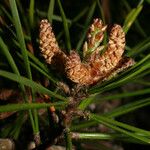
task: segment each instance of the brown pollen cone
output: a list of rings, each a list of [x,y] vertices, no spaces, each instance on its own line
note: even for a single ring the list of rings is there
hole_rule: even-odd
[[[66,60],[66,65],[65,70],[67,74],[67,77],[71,80],[76,83],[84,84],[86,84],[84,85],[89,84],[90,80],[90,66],[89,68],[88,64],[84,63],[82,63],[80,57],[77,52],[73,51],[71,51],[69,56],[68,57],[67,62]]]
[[[56,53],[60,52],[60,50],[54,34],[52,30],[52,28],[49,22],[47,22],[49,21],[45,19],[41,21],[40,24],[40,32],[39,36],[40,40],[40,48],[43,56],[48,64],[51,64],[52,58],[55,54]]]
[[[53,68],[54,68],[58,71],[62,73],[64,73],[64,67],[67,57],[65,54],[59,47],[54,34],[52,30],[51,24],[48,22],[49,21],[45,19],[41,21],[40,26],[40,32],[39,36],[40,40],[40,48],[43,56],[48,64],[52,64]]]

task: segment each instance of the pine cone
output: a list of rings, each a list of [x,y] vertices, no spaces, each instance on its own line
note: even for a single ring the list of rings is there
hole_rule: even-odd
[[[40,36],[39,34],[40,40],[40,48],[43,56],[48,64],[52,64],[52,67],[60,73],[64,73],[64,67],[67,57],[66,55],[59,47],[54,34],[52,30],[52,28],[49,22],[47,22],[49,21],[45,19],[41,21],[40,26]]]
[[[91,78],[90,73],[90,66],[88,66],[88,64],[81,63],[81,60],[79,55],[75,51],[71,51],[70,53],[70,57],[69,55],[68,58],[66,62],[66,65],[65,70],[67,74],[67,77],[71,80],[76,83],[85,84],[85,85],[90,83],[90,79],[91,81],[90,76]]]
[[[59,47],[54,34],[52,30],[52,28],[49,22],[47,22],[49,21],[45,19],[41,21],[40,26],[40,36],[39,34],[40,42],[40,48],[43,56],[48,64],[51,64],[52,58],[55,54],[56,53],[60,52],[61,51]]]

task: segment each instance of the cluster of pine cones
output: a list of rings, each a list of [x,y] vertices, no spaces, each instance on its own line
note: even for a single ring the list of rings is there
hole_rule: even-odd
[[[95,19],[90,27],[87,36],[87,42],[86,40],[83,46],[83,57],[82,61],[79,55],[75,50],[70,50],[70,54],[66,54],[62,51],[57,42],[50,23],[45,19],[41,21],[40,26],[40,36],[39,34],[40,41],[40,49],[43,56],[48,64],[59,66],[62,68],[62,72],[64,72],[69,79],[73,82],[82,85],[92,85],[102,81],[107,80],[114,76],[118,73],[134,64],[134,60],[132,58],[124,57],[123,55],[125,47],[125,34],[121,26],[116,24],[113,25],[108,34],[108,42],[105,46],[101,44],[103,40],[104,36],[104,32],[106,32],[107,26],[103,24],[102,20],[100,19]]]

